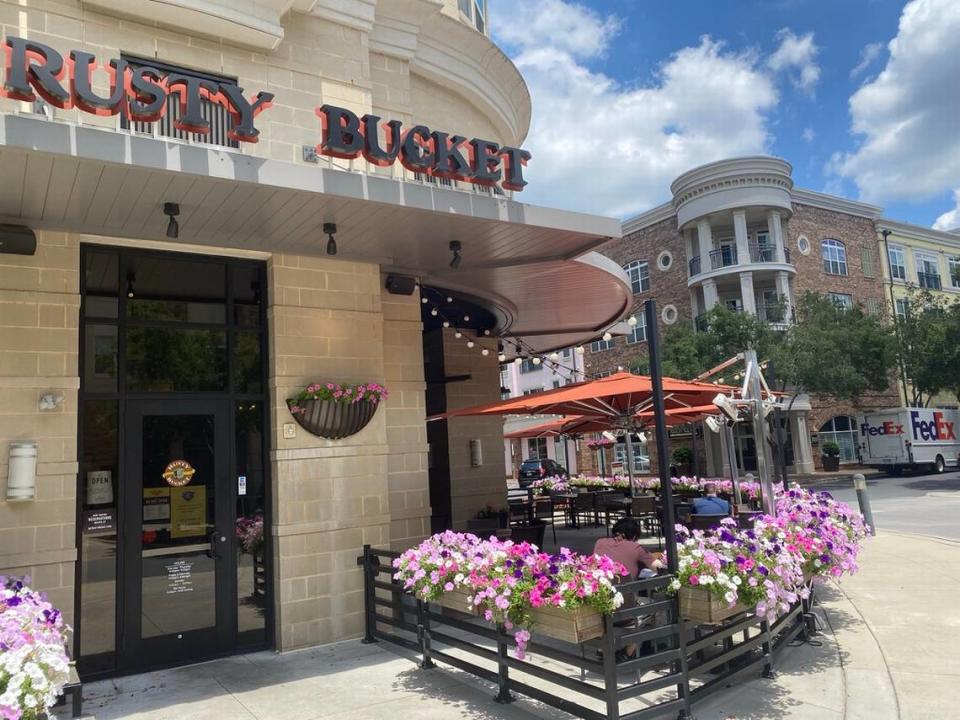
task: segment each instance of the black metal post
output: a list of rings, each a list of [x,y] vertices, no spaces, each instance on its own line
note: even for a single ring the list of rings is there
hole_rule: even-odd
[[[509,687],[509,672],[506,660],[508,656],[508,637],[504,625],[498,622],[497,627],[498,680],[498,693],[494,699],[497,703],[505,704],[514,702],[515,698],[510,692]]]
[[[656,301],[651,299],[644,302],[644,309],[646,321],[650,374],[653,393],[653,402],[659,475],[660,476],[662,509],[661,524],[664,535],[665,549],[667,557],[667,567],[671,573],[676,573],[678,568],[677,548],[675,526],[674,506],[668,456],[669,448],[666,421],[657,322]]]
[[[604,618],[604,634],[602,639],[603,653],[604,687],[607,712],[606,717],[610,720],[620,720],[618,692],[619,688],[616,658],[616,639],[612,616],[608,613]]]
[[[363,545],[362,567],[364,579],[364,636],[361,643],[368,644],[377,642],[375,635],[375,593],[374,580],[376,572],[371,561],[371,545]]]
[[[686,646],[686,625],[679,612],[679,599],[674,595],[673,618],[677,631],[676,640],[679,651],[679,659],[672,664],[672,668],[679,671],[681,678],[677,685],[678,697],[683,700],[684,706],[678,715],[678,720],[689,720],[693,719],[689,682],[689,664]]]
[[[430,622],[429,613],[425,602],[418,598],[417,603],[418,632],[420,648],[422,655],[422,660],[420,664],[420,669],[433,669],[435,665],[431,657],[431,647]]]
[[[773,654],[773,640],[770,622],[764,618],[761,622],[760,627],[763,638],[761,647],[764,660],[764,669],[761,677],[772,679],[776,677]]]
[[[788,482],[786,465],[785,442],[785,435],[783,425],[784,420],[782,411],[778,404],[774,411],[775,438],[776,446],[778,478],[782,481],[785,490],[788,486]],[[767,366],[766,378],[770,387],[774,389],[776,381],[776,373],[773,361],[768,361]],[[789,416],[785,419],[789,423]]]

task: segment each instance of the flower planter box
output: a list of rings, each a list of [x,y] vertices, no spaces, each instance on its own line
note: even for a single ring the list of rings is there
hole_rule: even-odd
[[[546,606],[538,608],[533,608],[530,613],[533,623],[533,632],[564,641],[577,644],[602,636],[604,629],[603,615],[595,609],[582,606],[570,609],[553,606]]]
[[[822,469],[825,471],[838,471],[840,461],[839,456],[833,456],[821,455]]]
[[[718,624],[733,616],[748,610],[746,606],[739,602],[730,608],[726,601],[714,595],[705,589],[698,587],[682,586],[678,592],[680,612],[681,617],[689,621],[699,624]]]
[[[288,400],[288,407],[296,404],[303,408],[303,413],[291,413],[296,422],[308,432],[316,436],[328,439],[341,439],[358,433],[372,420],[379,403],[366,400],[354,403],[346,403],[329,400],[311,400],[295,402]]]
[[[445,608],[469,615],[475,616],[479,616],[480,612],[479,608],[470,603],[468,599],[472,594],[465,590],[459,589],[455,589],[443,593],[435,602]]]

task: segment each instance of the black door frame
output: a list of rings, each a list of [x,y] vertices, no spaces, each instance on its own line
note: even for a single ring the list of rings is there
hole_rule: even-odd
[[[79,388],[77,422],[77,454],[79,465],[77,477],[76,532],[77,560],[75,564],[74,600],[74,628],[75,647],[81,647],[82,633],[82,480],[85,475],[83,437],[86,402],[92,400],[117,401],[118,472],[117,507],[122,511],[126,510],[122,479],[126,474],[127,410],[132,402],[153,400],[186,403],[197,400],[222,402],[226,411],[227,445],[230,451],[226,472],[231,490],[232,508],[236,506],[236,489],[232,480],[237,474],[236,441],[236,409],[239,402],[256,402],[260,407],[262,438],[261,464],[264,486],[264,560],[266,567],[265,639],[259,632],[240,632],[237,626],[236,593],[230,600],[232,617],[231,640],[226,650],[215,653],[204,647],[201,654],[163,663],[153,663],[150,667],[166,667],[243,652],[276,647],[276,633],[273,572],[272,511],[273,500],[270,455],[270,439],[273,435],[273,419],[270,411],[267,303],[268,292],[266,262],[244,258],[85,243],[80,244]],[[259,319],[261,366],[261,393],[234,393],[232,383],[227,391],[170,393],[127,392],[125,363],[126,347],[126,269],[130,261],[139,257],[167,257],[226,265],[227,271],[227,377],[232,379],[234,335],[239,326],[234,324],[234,289],[230,269],[237,266],[256,267],[261,296]],[[127,512],[118,517],[114,639],[114,651],[103,656],[95,656],[88,670],[82,656],[74,655],[83,679],[97,679],[143,671],[148,665],[130,666],[123,660],[130,655],[124,646],[128,612],[125,606],[124,580],[129,566],[127,535],[123,528]],[[87,324],[118,326],[117,385],[115,392],[85,392],[85,336]],[[86,257],[90,252],[117,255],[118,310],[116,318],[85,318],[85,308],[87,296]],[[235,553],[235,533],[232,523],[226,526],[231,552]],[[166,323],[167,327],[197,327],[189,324]],[[220,502],[217,507],[227,508],[227,502]],[[140,562],[139,551],[135,562]]]
[[[122,579],[123,619],[120,665],[127,669],[135,670],[181,662],[186,657],[228,654],[233,648],[234,630],[236,626],[236,558],[234,525],[235,519],[236,491],[230,478],[232,444],[229,435],[229,400],[223,399],[133,399],[125,401],[125,474],[121,499],[122,535],[125,539],[121,549],[125,571]],[[214,419],[214,512],[215,532],[213,552],[215,556],[215,624],[212,628],[171,636],[163,636],[144,640],[141,636],[142,596],[142,495],[143,479],[141,475],[143,442],[142,421],[144,417],[159,415],[211,415]]]

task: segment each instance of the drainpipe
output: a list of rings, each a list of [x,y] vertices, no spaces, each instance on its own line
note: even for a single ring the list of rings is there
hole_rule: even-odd
[[[896,304],[894,290],[894,280],[892,274],[892,268],[889,258],[889,243],[888,238],[891,233],[890,229],[884,229],[880,232],[883,237],[881,262],[885,263],[889,280],[888,288],[893,316],[896,338],[897,336],[898,350],[897,355],[904,401],[905,406],[910,406],[910,399],[908,394],[906,373],[903,355],[903,345],[899,319],[896,310]]]

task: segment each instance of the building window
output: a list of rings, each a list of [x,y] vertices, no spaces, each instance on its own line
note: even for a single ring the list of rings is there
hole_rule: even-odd
[[[609,370],[605,371],[598,371],[592,375],[593,379],[601,379],[610,376],[614,374],[614,370]]]
[[[638,436],[634,435],[632,439],[633,460],[634,464],[633,473],[645,472],[649,471],[650,467],[649,460],[646,449],[646,443],[639,440]],[[627,454],[626,442],[618,442],[614,447],[614,462],[618,463],[625,466]]]
[[[570,348],[565,348],[562,352],[562,357],[566,359],[570,358],[572,354],[572,349]]]
[[[646,322],[645,313],[641,313],[636,315],[637,323],[632,329],[626,340],[627,344],[634,344],[647,341]]]
[[[541,437],[539,438],[528,438],[528,459],[548,459],[547,442],[546,438]]]
[[[824,271],[830,274],[846,276],[848,274],[847,267],[846,251],[843,243],[834,239],[827,239],[822,242],[821,247]]]
[[[960,256],[947,256],[948,270],[950,278],[951,288],[960,288]]]
[[[895,312],[897,319],[902,321],[906,320],[909,308],[909,301],[906,299],[897,299],[895,302]]]
[[[633,293],[638,294],[650,290],[649,271],[649,264],[645,261],[633,261],[622,267],[629,276]]]
[[[869,278],[874,278],[875,276],[873,256],[873,250],[868,248],[863,248],[861,251],[861,266],[864,277]]]
[[[603,340],[595,341],[590,343],[590,351],[594,353],[612,349],[614,345],[614,341],[612,340]]]
[[[845,310],[851,310],[853,307],[853,300],[851,294],[829,292],[827,295],[828,299],[832,301],[836,306]]]
[[[458,7],[461,13],[467,18],[471,18],[471,0],[458,0]]]
[[[659,268],[663,271],[667,271],[672,267],[673,261],[673,257],[671,251],[665,250],[658,255],[657,262]]]
[[[476,0],[475,5],[475,15],[474,20],[477,30],[482,33],[485,33],[486,0]]]
[[[526,396],[536,394],[542,392],[544,388],[536,387],[523,391],[523,395]]]
[[[561,381],[559,380],[555,380],[553,381],[552,382],[552,387],[553,389],[557,389],[561,387],[562,385]]]
[[[520,369],[521,374],[525,374],[540,370],[542,366],[534,363],[532,359],[528,358],[522,360],[521,364]]]
[[[856,433],[856,422],[854,418],[849,416],[836,416],[826,423],[819,429],[819,440],[821,449],[826,442],[834,442],[840,447],[840,463],[851,463],[857,461],[856,446],[857,442]]]
[[[132,129],[135,133],[172,138],[193,142],[232,148],[239,148],[239,142],[227,136],[233,121],[227,108],[205,98],[201,98],[201,111],[204,119],[210,123],[209,132],[205,134],[186,132],[177,128],[174,124],[181,116],[180,93],[173,92],[167,95],[165,113],[155,123],[137,122],[131,123],[124,112],[120,114],[120,128],[127,130]],[[175,74],[207,80],[223,85],[237,85],[236,79],[214,74],[198,72],[152,60],[143,60],[133,57],[122,55],[132,69],[151,67],[161,72],[164,78],[170,75]]]
[[[877,317],[881,316],[881,301],[877,298],[869,298],[865,301],[865,305],[867,312],[870,316]]]
[[[918,285],[922,288],[937,290],[941,290],[941,283],[938,256],[915,252],[915,261],[917,269]]]
[[[897,280],[906,281],[906,275],[905,254],[903,248],[891,245],[888,249],[888,253],[891,275],[892,279]]]

